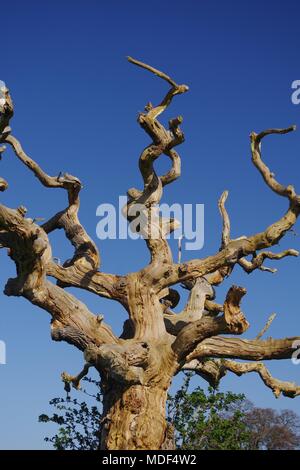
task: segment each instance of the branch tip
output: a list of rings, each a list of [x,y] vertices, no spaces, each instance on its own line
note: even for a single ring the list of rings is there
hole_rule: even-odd
[[[173,79],[163,72],[149,65],[131,57],[132,56],[127,56],[127,60],[131,63],[147,70],[166,81],[175,89],[176,89],[177,93],[183,93],[189,90],[189,87],[186,85],[178,85]]]

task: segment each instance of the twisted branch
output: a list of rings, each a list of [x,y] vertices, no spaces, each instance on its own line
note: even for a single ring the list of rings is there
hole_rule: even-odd
[[[243,288],[238,286],[232,286],[228,291],[224,305],[224,314],[220,317],[213,318],[211,317],[203,317],[199,320],[188,324],[181,329],[172,345],[172,349],[176,355],[180,364],[185,358],[191,354],[193,350],[197,350],[204,342],[204,340],[210,337],[221,334],[241,334],[247,330],[249,326],[249,324],[240,309],[240,301],[247,291]]]
[[[293,398],[300,395],[300,386],[298,386],[294,383],[286,381],[282,381],[277,379],[272,376],[266,367],[263,363],[240,363],[229,360],[222,360],[222,366],[226,369],[230,371],[239,376],[250,372],[254,372],[258,373],[265,385],[272,390],[277,399],[281,394],[287,397]]]
[[[118,301],[126,303],[123,296],[117,295],[117,285],[120,280],[118,276],[97,272],[100,265],[100,256],[96,245],[86,232],[79,220],[78,213],[80,205],[79,193],[83,185],[78,178],[66,173],[60,174],[56,177],[50,176],[31,158],[26,154],[22,147],[20,142],[13,136],[9,134],[5,137],[4,142],[11,145],[16,155],[21,162],[29,168],[42,184],[44,186],[50,188],[61,188],[67,191],[69,204],[67,208],[59,212],[48,221],[42,225],[43,230],[48,234],[57,229],[63,229],[66,236],[75,249],[72,259],[65,262],[63,266],[58,265],[50,258],[46,268],[48,275],[53,276],[61,287],[73,286],[83,288],[104,297],[111,298],[116,295]]]
[[[183,142],[184,136],[179,126],[183,120],[181,116],[169,121],[169,131],[156,118],[167,109],[175,95],[185,93],[189,88],[185,85],[178,85],[165,74],[150,66],[134,59],[128,57],[129,62],[144,68],[170,83],[172,87],[160,104],[154,107],[151,103],[146,106],[146,113],[140,113],[138,120],[140,125],[154,142],[143,150],[139,160],[139,167],[144,183],[144,187],[142,191],[132,188],[128,190],[128,203],[124,209],[125,214],[131,223],[136,217],[136,209],[139,214],[144,212],[144,224],[139,224],[138,229],[145,239],[151,255],[151,264],[155,264],[157,269],[163,263],[172,263],[172,256],[167,242],[165,239],[166,235],[172,232],[178,225],[177,221],[173,220],[165,220],[158,214],[158,210],[155,206],[159,203],[162,196],[163,187],[177,179],[180,175],[180,158],[173,148]],[[154,169],[153,164],[162,153],[166,155],[170,158],[172,165],[171,169],[164,175],[158,176]]]
[[[217,254],[203,259],[195,259],[187,262],[166,267],[162,277],[157,283],[157,288],[162,289],[180,282],[205,276],[209,274],[218,277],[222,283],[222,276],[219,275],[219,270],[231,268],[242,259],[242,263],[243,267],[249,265],[243,259],[249,255],[254,255],[257,251],[265,249],[277,244],[280,240],[294,225],[300,213],[300,197],[295,192],[294,188],[290,185],[286,187],[277,182],[271,172],[261,159],[260,144],[263,137],[270,134],[285,134],[295,129],[295,126],[285,129],[270,129],[259,134],[251,133],[251,142],[252,158],[253,162],[262,175],[268,186],[275,192],[280,195],[288,198],[290,203],[288,210],[283,217],[268,227],[262,232],[249,236],[245,236],[232,240]],[[223,217],[227,217],[224,208],[224,195],[220,203]],[[296,250],[289,250],[284,256],[290,254],[296,256]],[[228,239],[228,228],[226,228],[225,235],[226,242]],[[277,254],[274,259],[279,259]],[[228,219],[225,225],[228,226]]]
[[[300,395],[300,387],[291,382],[278,380],[272,376],[264,364],[260,362],[256,363],[241,363],[226,359],[221,360],[211,360],[203,361],[193,360],[185,364],[180,370],[192,371],[206,380],[211,386],[216,387],[219,385],[221,379],[226,375],[228,370],[238,376],[240,376],[246,373],[254,372],[258,373],[265,385],[272,390],[272,391],[277,399],[281,395],[292,398]]]
[[[254,252],[251,262],[244,258],[241,258],[238,263],[248,274],[252,272],[256,269],[273,273],[277,272],[277,269],[269,268],[263,265],[265,259],[278,260],[288,256],[292,256],[296,257],[299,256],[299,252],[293,249],[289,249],[279,253],[275,253],[268,251],[264,251],[258,254]]]
[[[300,197],[296,194],[293,186],[291,185],[285,186],[281,184],[276,180],[274,175],[263,161],[261,157],[261,143],[264,137],[268,135],[277,134],[284,134],[289,133],[296,130],[296,126],[292,126],[282,129],[269,129],[257,134],[253,131],[250,135],[252,157],[252,161],[261,174],[264,180],[269,187],[277,194],[287,198],[292,202],[300,203]]]

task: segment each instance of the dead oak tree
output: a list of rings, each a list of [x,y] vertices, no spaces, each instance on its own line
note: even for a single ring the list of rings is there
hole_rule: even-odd
[[[68,199],[67,207],[40,226],[27,217],[25,207],[13,209],[0,205],[0,242],[16,265],[17,277],[8,280],[4,291],[7,296],[21,296],[48,312],[51,317],[51,334],[54,341],[65,341],[84,351],[85,367],[77,376],[63,375],[64,381],[78,387],[81,379],[92,366],[99,372],[104,396],[104,414],[101,445],[103,449],[164,449],[172,447],[172,431],[165,421],[165,408],[167,393],[173,376],[182,370],[193,370],[211,384],[217,384],[228,370],[238,375],[254,371],[275,394],[294,397],[300,394],[300,386],[273,378],[261,360],[290,359],[295,338],[261,340],[261,334],[255,339],[239,339],[234,336],[245,333],[249,324],[240,308],[240,303],[247,290],[237,286],[230,287],[223,305],[215,303],[213,286],[220,285],[237,264],[248,273],[257,269],[266,270],[263,263],[267,259],[277,260],[287,256],[298,256],[298,251],[289,250],[276,254],[269,251],[294,225],[300,212],[300,197],[291,185],[286,187],[280,184],[263,161],[261,155],[261,142],[268,134],[286,134],[295,128],[273,129],[251,134],[252,160],[268,187],[278,195],[287,199],[288,209],[282,217],[260,233],[231,240],[229,219],[225,206],[227,192],[223,193],[219,201],[219,207],[223,220],[221,247],[217,253],[203,259],[195,259],[182,263],[174,263],[166,237],[178,226],[176,220],[165,220],[157,215],[157,205],[161,199],[164,187],[180,177],[180,158],[175,149],[185,139],[180,127],[182,117],[170,120],[168,130],[157,119],[171,103],[174,97],[188,91],[187,85],[179,85],[165,74],[132,58],[128,58],[130,62],[151,72],[169,83],[170,89],[160,104],[155,107],[149,103],[137,121],[153,142],[143,150],[139,160],[139,167],[143,181],[143,189],[128,189],[128,202],[123,212],[132,223],[138,217],[135,209],[141,207],[146,220],[145,227],[138,223],[135,230],[143,235],[150,254],[150,263],[139,271],[122,276],[101,272],[98,249],[81,224],[78,215],[81,184],[78,178],[68,174],[50,176],[26,154],[9,126],[13,113],[13,106],[8,89],[2,89],[0,128],[0,142],[11,146],[17,157],[38,179],[46,188],[60,188],[66,191]],[[118,301],[128,314],[121,337],[117,337],[101,316],[96,316],[80,301],[65,289],[71,286],[86,290],[99,296]],[[60,265],[54,262],[48,234],[61,228],[75,250],[73,258]],[[179,294],[172,286],[183,284],[191,291],[186,306],[180,314],[174,314],[172,310],[178,302]],[[163,154],[170,159],[170,170],[161,176],[156,173],[153,163]],[[0,179],[0,191],[7,190],[7,181]],[[238,362],[234,359],[245,359],[250,362]],[[49,277],[57,282],[50,282]]]

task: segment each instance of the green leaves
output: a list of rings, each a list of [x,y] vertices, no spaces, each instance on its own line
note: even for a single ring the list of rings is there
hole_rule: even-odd
[[[97,406],[90,406],[85,402],[78,401],[76,398],[71,398],[68,396],[65,398],[55,398],[50,401],[50,405],[54,406],[56,411],[51,417],[45,414],[39,415],[39,422],[48,423],[56,423],[59,427],[58,432],[54,436],[45,438],[45,442],[50,442],[56,450],[96,450],[99,448],[101,413]],[[92,394],[83,389],[84,393],[94,398],[96,403],[101,401],[101,396],[99,392]],[[90,379],[84,379],[83,380],[99,387],[99,383]]]
[[[278,412],[269,408],[257,408],[241,394],[220,391],[211,387],[205,392],[202,388],[198,387],[189,392],[190,384],[193,373],[186,373],[182,386],[173,396],[169,395],[167,405],[167,419],[174,427],[177,448],[196,450],[242,450],[265,449],[295,449],[300,447],[300,418],[290,410],[285,410]],[[100,387],[100,383],[84,377],[84,381],[96,387],[96,393],[90,393],[84,389],[80,392],[91,397],[95,400],[95,404],[91,405],[68,396],[64,398],[54,398],[49,402],[56,410],[51,417],[45,414],[40,415],[39,421],[45,423],[54,423],[59,426],[57,434],[52,437],[44,438],[58,450],[99,450],[101,428],[102,410]]]
[[[243,419],[245,414],[238,409],[245,400],[244,395],[233,394],[232,392],[221,393],[209,386],[207,395],[199,386],[189,394],[189,387],[192,374],[187,374],[182,388],[173,397],[169,397],[168,406],[168,419],[173,425],[175,429],[176,445],[183,449],[217,450],[238,449],[242,449],[247,447],[249,435],[246,425]]]

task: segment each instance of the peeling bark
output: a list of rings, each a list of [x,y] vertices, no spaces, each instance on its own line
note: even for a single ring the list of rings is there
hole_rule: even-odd
[[[102,434],[101,448],[113,450],[141,450],[162,449],[168,432],[168,428],[165,416],[166,411],[167,390],[160,387],[148,387],[140,385],[133,385],[126,389],[113,387],[108,388],[104,395],[104,409],[105,415]]]

